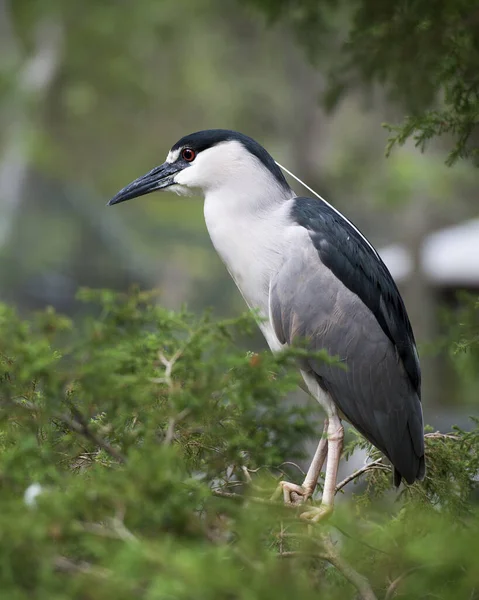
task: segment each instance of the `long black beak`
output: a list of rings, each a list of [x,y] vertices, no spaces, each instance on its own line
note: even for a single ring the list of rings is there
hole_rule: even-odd
[[[164,189],[174,184],[173,178],[175,173],[182,170],[183,166],[176,163],[165,163],[155,168],[145,175],[138,178],[118,192],[108,203],[108,206],[114,205],[126,201],[130,199],[148,194],[156,190]]]

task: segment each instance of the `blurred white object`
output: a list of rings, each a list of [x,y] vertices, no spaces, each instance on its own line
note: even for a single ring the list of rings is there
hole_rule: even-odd
[[[429,281],[444,286],[456,286],[479,287],[479,219],[474,219],[455,226],[446,228],[433,233],[424,238],[421,250],[421,269]],[[396,281],[401,282],[407,279],[411,274],[413,263],[411,255],[408,249],[398,244],[395,244],[379,249],[379,253]]]
[[[43,492],[42,486],[38,483],[33,483],[25,490],[24,497],[24,501],[27,506],[31,507],[35,507],[37,504],[36,498]]]

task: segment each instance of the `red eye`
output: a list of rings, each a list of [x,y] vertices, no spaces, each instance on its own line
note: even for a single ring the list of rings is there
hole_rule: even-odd
[[[188,162],[192,162],[195,158],[196,156],[196,152],[190,148],[184,148],[182,151],[182,156],[184,160]]]

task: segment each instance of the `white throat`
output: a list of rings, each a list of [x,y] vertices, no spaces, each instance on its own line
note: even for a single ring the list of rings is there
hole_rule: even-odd
[[[227,186],[221,186],[205,193],[204,213],[206,225],[214,246],[250,308],[258,310],[262,317],[268,317],[269,285],[271,278],[279,269],[283,254],[282,247],[285,242],[284,230],[288,227],[287,215],[294,193],[277,183],[267,170],[255,168],[255,181],[237,180],[233,186],[230,178]]]

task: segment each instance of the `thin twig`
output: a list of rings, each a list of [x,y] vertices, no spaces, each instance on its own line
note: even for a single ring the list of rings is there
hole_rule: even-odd
[[[247,467],[244,465],[240,467],[242,471],[248,484],[252,484],[252,478]]]
[[[280,531],[278,535],[279,539],[279,551],[280,555],[284,553],[284,541],[286,533],[285,530],[283,521],[281,521],[280,524]]]
[[[122,520],[115,517],[107,519],[107,526],[100,523],[81,523],[81,527],[86,533],[90,533],[102,537],[138,543],[138,538],[133,533],[127,529]]]
[[[290,558],[303,557],[316,558],[320,560],[325,560],[329,562],[328,555],[316,552],[296,551],[284,551],[277,556],[280,558]]]
[[[85,561],[75,562],[64,556],[58,556],[54,558],[53,564],[56,570],[60,572],[74,574],[79,573],[91,575],[104,579],[113,575],[113,572],[107,569],[97,567]]]
[[[84,532],[98,536],[103,538],[114,539],[118,540],[119,538],[118,534],[114,530],[104,526],[100,523],[81,523],[81,527]]]
[[[158,352],[158,356],[160,361],[165,368],[164,376],[159,378],[153,378],[150,380],[154,383],[164,383],[171,389],[169,390],[173,389],[174,383],[172,378],[172,374],[173,368],[175,364],[182,354],[185,349],[178,349],[169,360],[161,351]]]
[[[355,542],[365,546],[366,547],[376,552],[384,554],[391,557],[391,553],[371,545],[358,538],[354,536],[353,536],[342,528],[335,524],[334,527],[342,534]]]
[[[81,435],[102,449],[114,459],[122,464],[126,463],[126,458],[116,449],[101,437],[90,429],[88,423],[83,415],[73,405],[71,409],[74,415],[74,419],[65,413],[54,413],[51,418],[60,421],[70,430]],[[33,412],[38,412],[39,407],[28,401],[19,401],[15,399],[10,403]]]
[[[416,566],[409,569],[393,580],[389,586],[387,590],[385,595],[384,600],[390,600],[394,597],[401,582],[412,573],[419,569],[425,565],[419,565],[421,566]]]
[[[259,493],[267,493],[268,489],[262,486],[255,484],[253,479],[250,473],[257,473],[260,468],[254,470],[250,469],[242,464],[241,469],[247,482],[237,482],[241,485],[248,485],[252,489]],[[225,485],[231,486],[233,482],[229,482]]]
[[[126,541],[133,542],[137,543],[139,541],[137,537],[126,527],[122,519],[115,517],[108,520],[108,521],[112,529],[117,535],[119,539]]]
[[[285,461],[276,467],[276,468],[282,472],[284,472],[279,468],[282,467],[283,465],[287,465],[294,466],[297,470],[301,471],[300,472],[304,477],[306,474],[306,472],[297,464],[291,461]]]
[[[390,469],[386,465],[382,464],[382,458],[380,458],[370,463],[369,463],[351,474],[335,486],[335,495],[344,487],[349,483],[366,472],[377,469],[388,470]]]
[[[245,482],[241,481],[226,481],[223,485],[224,488],[245,487]]]
[[[123,464],[126,464],[126,458],[121,453],[102,438],[90,429],[84,417],[78,412],[76,410],[75,419],[70,418],[70,416],[64,413],[52,415],[54,418],[60,421],[71,430],[83,436],[102,449],[114,459]]]
[[[304,508],[304,506],[298,506],[290,504],[283,504],[283,503],[257,497],[247,496],[230,492],[226,492],[222,490],[218,489],[212,489],[213,495],[223,498],[244,502],[252,502],[258,504],[274,507],[298,510],[299,509]]]
[[[179,414],[174,417],[170,417],[167,430],[163,441],[163,445],[167,446],[171,444],[175,436],[175,428],[178,423],[182,420],[190,413],[190,409],[184,408]]]
[[[450,439],[455,441],[459,441],[461,438],[457,435],[451,433],[447,433],[445,434],[438,431],[434,432],[425,434],[424,438],[431,439]]]
[[[318,546],[322,548],[322,544],[320,540],[316,538],[309,534],[292,533],[286,532],[281,533],[282,538],[295,540],[299,541],[303,541],[307,543],[313,543]]]

